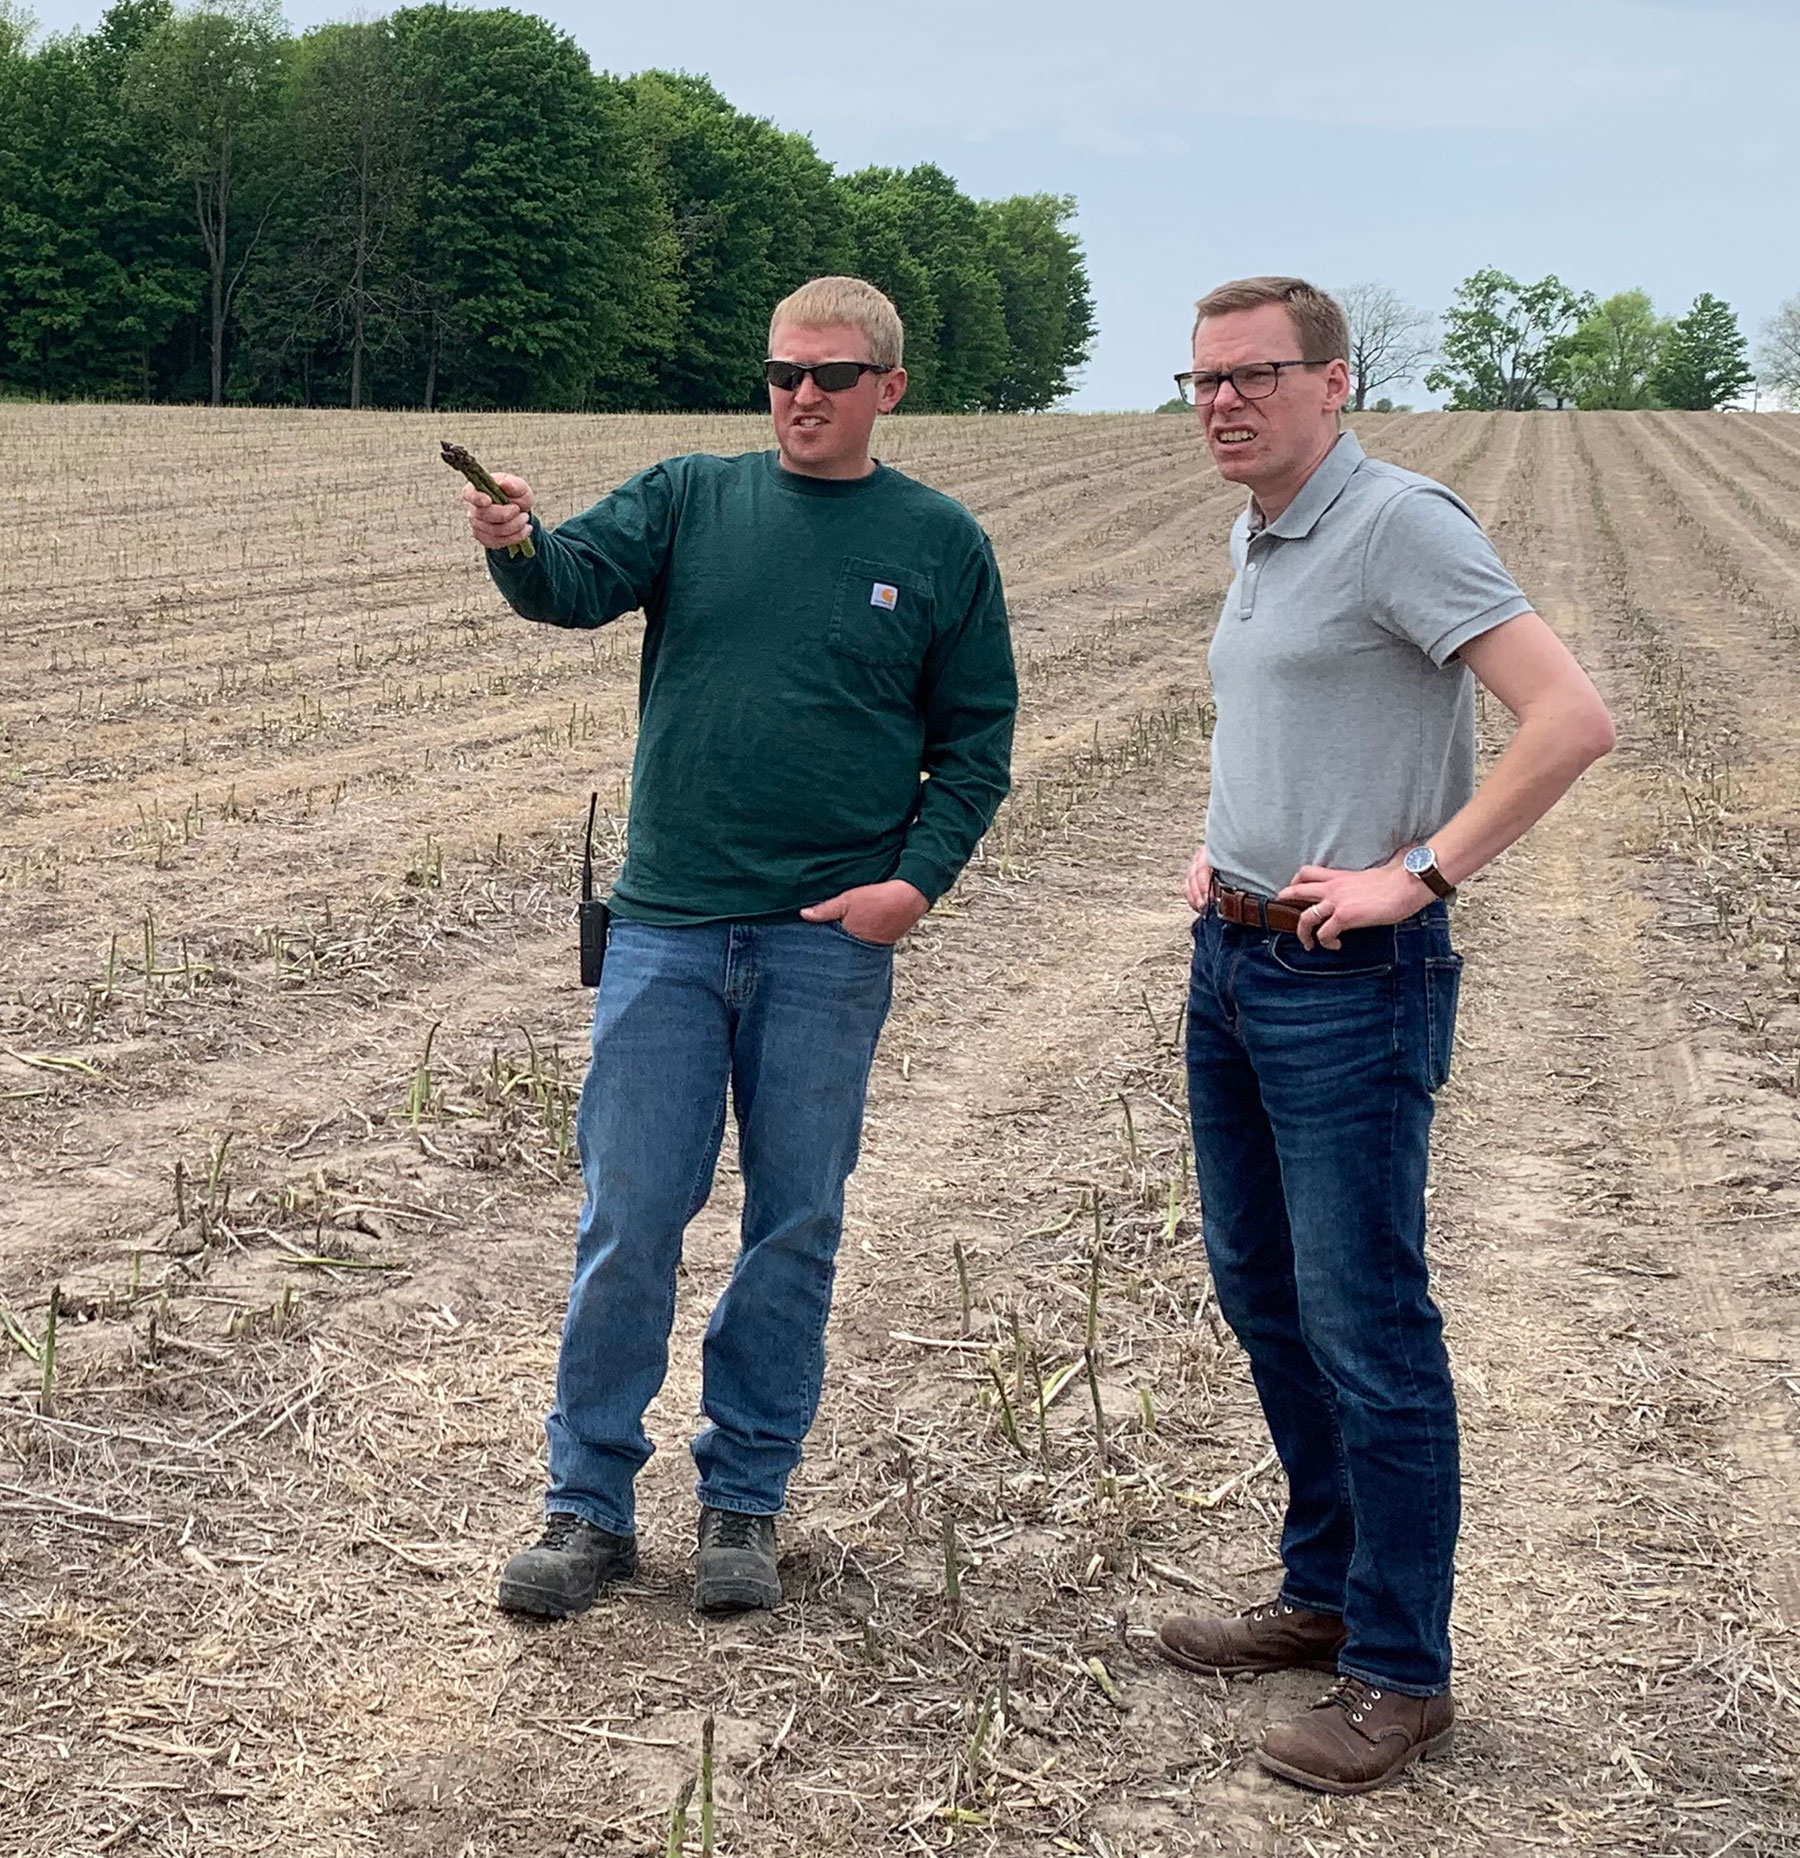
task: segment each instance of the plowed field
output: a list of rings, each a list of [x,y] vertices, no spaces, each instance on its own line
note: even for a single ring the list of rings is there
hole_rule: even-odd
[[[1800,416],[1422,415],[1365,419],[1368,448],[1455,485],[1615,707],[1622,745],[1527,842],[1466,888],[1455,921],[1469,964],[1457,1065],[1438,1118],[1431,1225],[1466,1426],[1456,1749],[1378,1797],[1322,1801],[1262,1777],[1249,1756],[1265,1720],[1311,1701],[1317,1678],[1205,1685],[1147,1655],[1165,1612],[1252,1602],[1270,1590],[1281,1492],[1242,1361],[1210,1303],[1184,1135],[1178,1046],[1189,919],[1179,891],[1208,791],[1207,645],[1238,501],[1177,417],[897,420],[885,456],[970,503],[994,536],[1011,595],[1024,694],[1013,797],[964,880],[903,949],[842,1251],[826,1403],[781,1534],[789,1602],[774,1616],[710,1625],[689,1612],[692,1425],[700,1328],[732,1262],[738,1182],[728,1163],[689,1240],[671,1380],[652,1413],[641,1579],[568,1626],[529,1630],[492,1608],[495,1569],[536,1527],[540,1439],[578,1200],[569,1122],[587,1046],[571,924],[581,812],[597,787],[614,861],[633,741],[638,621],[583,636],[526,626],[493,595],[435,450],[444,435],[531,477],[551,521],[663,454],[764,444],[761,422],[236,414],[0,407],[16,511],[0,579],[0,1848],[15,1854],[655,1854],[715,1718],[719,1852],[745,1854],[1658,1854],[1792,1858],[1800,1825]],[[61,1296],[53,1375],[42,1361],[52,1287]]]

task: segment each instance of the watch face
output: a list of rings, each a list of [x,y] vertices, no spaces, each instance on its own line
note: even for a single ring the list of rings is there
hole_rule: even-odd
[[[1408,851],[1404,860],[1404,868],[1413,875],[1421,875],[1426,871],[1435,867],[1436,861],[1434,852],[1428,846],[1417,846]]]

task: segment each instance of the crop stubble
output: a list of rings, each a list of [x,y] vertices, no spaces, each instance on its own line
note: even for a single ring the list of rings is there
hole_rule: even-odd
[[[493,598],[434,457],[442,435],[532,476],[552,517],[669,450],[757,445],[758,423],[3,410],[0,437],[32,465],[23,547],[0,568],[0,1296],[34,1348],[52,1283],[64,1306],[51,1409],[26,1346],[5,1339],[0,1624],[19,1675],[0,1706],[7,1838],[19,1851],[660,1852],[664,1815],[717,1713],[723,1850],[1681,1852],[1777,1853],[1796,1842],[1796,1091],[1794,709],[1800,420],[1460,416],[1368,419],[1365,442],[1464,489],[1540,606],[1605,682],[1626,746],[1458,909],[1471,967],[1459,1070],[1441,1112],[1432,1226],[1464,1401],[1469,1508],[1457,1621],[1464,1720],[1457,1756],[1369,1802],[1315,1802],[1257,1777],[1245,1755],[1267,1713],[1306,1702],[1313,1680],[1205,1688],[1145,1657],[1146,1632],[1171,1607],[1254,1600],[1268,1587],[1278,1500],[1247,1380],[1207,1298],[1180,1113],[1181,873],[1205,803],[1205,645],[1235,503],[1174,418],[896,421],[888,455],[970,502],[994,533],[1016,616],[1024,696],[1015,794],[967,878],[906,949],[845,1235],[828,1398],[784,1535],[791,1603],[777,1619],[703,1628],[687,1613],[685,1436],[700,1325],[730,1265],[737,1182],[728,1167],[689,1244],[670,1384],[654,1412],[642,1583],[568,1630],[525,1632],[490,1611],[493,1566],[529,1529],[574,1198],[568,1119],[586,1040],[568,922],[581,798],[597,785],[617,835],[632,742],[636,622],[584,637],[524,627]]]

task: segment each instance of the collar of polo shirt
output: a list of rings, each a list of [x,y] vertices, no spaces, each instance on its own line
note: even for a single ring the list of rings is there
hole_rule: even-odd
[[[1285,539],[1305,537],[1345,488],[1365,454],[1354,432],[1344,431],[1295,497],[1274,523],[1263,524],[1253,498],[1250,507],[1250,536],[1266,534]]]

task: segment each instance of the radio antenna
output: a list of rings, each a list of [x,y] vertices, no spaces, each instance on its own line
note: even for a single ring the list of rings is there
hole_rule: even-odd
[[[585,833],[581,896],[583,902],[591,902],[594,896],[593,873],[593,838],[598,796],[596,791],[591,794]]]

